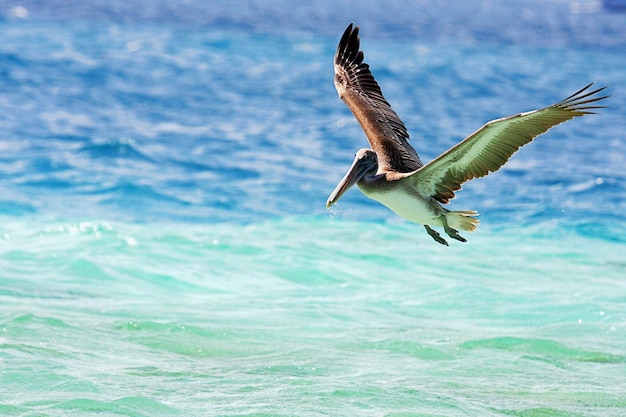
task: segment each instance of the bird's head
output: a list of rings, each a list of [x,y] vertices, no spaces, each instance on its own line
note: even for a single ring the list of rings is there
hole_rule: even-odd
[[[368,172],[371,175],[375,174],[378,168],[378,163],[377,154],[371,149],[360,149],[356,154],[352,165],[341,181],[338,184],[327,200],[326,207],[328,208],[337,202],[343,194],[351,187],[363,178]]]

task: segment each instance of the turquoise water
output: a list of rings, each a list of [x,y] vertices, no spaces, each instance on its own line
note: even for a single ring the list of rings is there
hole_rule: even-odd
[[[329,13],[330,2],[321,1],[292,9],[283,1],[200,4],[184,2],[0,3],[0,211],[0,415],[17,416],[618,416],[626,415],[626,142],[624,138],[626,16],[595,3],[539,2],[485,3],[469,15],[466,2],[424,2],[418,11],[409,1],[382,7],[373,2],[343,3]],[[524,149],[498,174],[466,184],[450,208],[479,210],[482,224],[465,244],[437,245],[420,226],[408,224],[353,189],[329,212],[324,207],[326,198],[366,140],[332,86],[332,58],[339,35],[352,19],[361,25],[363,48],[383,91],[405,122],[423,159],[428,161],[488,120],[556,102],[592,81],[609,86],[609,108],[558,127]]]
[[[245,226],[220,225],[204,226],[67,223],[17,224],[4,239],[1,266],[5,274],[2,290],[2,382],[4,415],[305,415],[513,415],[536,416],[620,415],[626,407],[624,316],[625,294],[623,244],[544,228],[493,230],[473,236],[472,244],[448,248],[418,243],[413,227],[308,218],[261,222]]]

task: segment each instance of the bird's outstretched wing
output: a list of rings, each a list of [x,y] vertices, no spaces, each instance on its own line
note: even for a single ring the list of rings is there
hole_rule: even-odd
[[[591,83],[574,94],[555,104],[545,108],[491,121],[458,144],[415,172],[407,176],[417,190],[424,195],[430,195],[442,203],[447,203],[455,196],[454,192],[459,190],[464,182],[486,175],[501,168],[517,150],[554,126],[576,117],[593,113],[593,109],[604,108],[594,103],[609,97],[596,95],[607,87],[589,91]]]
[[[350,24],[345,31],[339,43],[334,60],[334,68],[335,72],[334,83],[340,97],[347,105],[361,125],[368,139],[373,150],[377,153],[379,166],[379,170],[400,172],[404,173],[414,171],[423,165],[420,160],[418,154],[408,142],[409,135],[403,122],[391,107],[384,97],[380,88],[369,70],[369,65],[363,62],[364,54],[360,49],[359,28]]]

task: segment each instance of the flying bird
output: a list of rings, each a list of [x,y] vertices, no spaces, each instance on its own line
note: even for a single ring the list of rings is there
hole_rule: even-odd
[[[409,135],[405,125],[384,97],[367,64],[363,62],[364,55],[360,48],[359,28],[351,23],[345,31],[339,43],[334,60],[334,83],[339,96],[352,112],[360,124],[372,149],[360,149],[357,153],[351,167],[329,197],[326,204],[327,208],[335,204],[348,189],[356,184],[365,195],[381,203],[405,219],[423,225],[430,236],[437,242],[447,246],[447,242],[433,227],[442,227],[448,236],[462,242],[467,242],[457,230],[474,231],[479,223],[477,211],[451,211],[441,205],[447,204],[466,181],[484,176],[501,168],[518,149],[556,125],[576,117],[594,113],[594,109],[604,108],[595,103],[608,97],[597,95],[607,87],[592,90],[590,84],[556,104],[544,108],[490,121],[462,141],[427,164],[423,164],[414,148],[408,143]]]

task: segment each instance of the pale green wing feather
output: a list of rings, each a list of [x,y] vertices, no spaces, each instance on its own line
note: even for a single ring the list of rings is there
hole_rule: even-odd
[[[459,190],[464,182],[484,176],[501,168],[517,150],[554,126],[576,117],[592,113],[594,109],[603,108],[593,104],[609,96],[596,96],[603,88],[588,92],[591,84],[569,97],[551,106],[545,108],[491,121],[474,133],[426,165],[406,176],[416,190],[423,195],[429,195],[443,203],[447,203],[455,196],[454,192]]]

